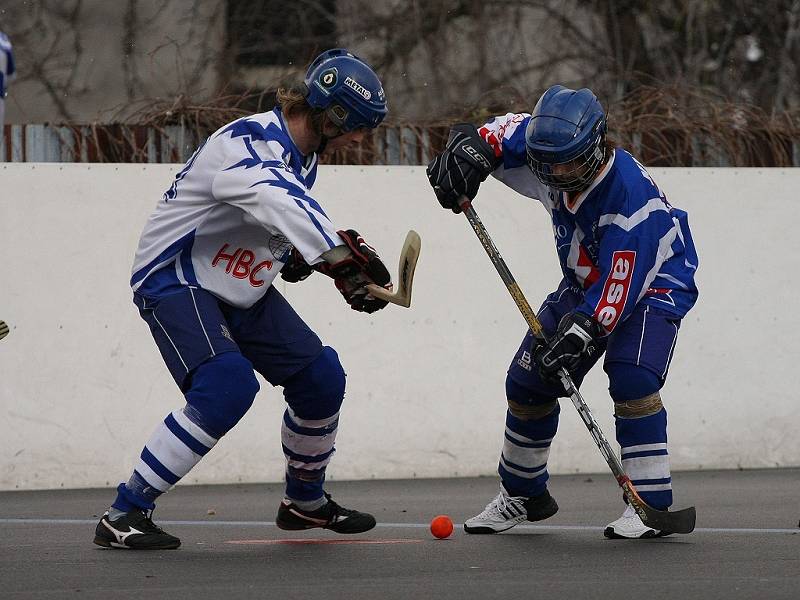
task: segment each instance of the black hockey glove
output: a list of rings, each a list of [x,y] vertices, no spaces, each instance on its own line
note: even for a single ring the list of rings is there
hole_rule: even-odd
[[[292,248],[289,257],[280,272],[281,278],[290,283],[296,283],[305,280],[315,271],[305,260],[299,252],[294,248]]]
[[[391,290],[391,276],[375,250],[355,231],[351,229],[337,231],[351,253],[348,257],[334,264],[322,263],[314,267],[333,279],[336,286],[352,309],[362,312],[372,313],[385,307],[387,302],[369,295],[368,290],[364,287],[368,283],[374,283]]]
[[[599,349],[598,342],[601,332],[600,326],[594,319],[580,312],[574,312],[566,315],[561,319],[556,332],[548,345],[534,337],[534,345],[532,349],[533,360],[543,378],[550,381],[558,380],[558,371],[563,367],[572,374],[585,362],[595,358]]]
[[[452,127],[446,146],[443,152],[432,160],[425,171],[441,206],[456,213],[462,212],[457,202],[461,196],[466,195],[471,201],[476,196],[479,186],[498,165],[500,161],[495,155],[493,149],[480,135],[475,126],[463,122]]]

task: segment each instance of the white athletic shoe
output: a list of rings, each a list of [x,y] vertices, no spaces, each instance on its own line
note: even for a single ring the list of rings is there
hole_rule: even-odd
[[[635,511],[630,505],[627,505],[621,517],[614,521],[608,524],[604,531],[604,536],[610,539],[641,539],[659,537],[670,535],[670,532],[656,530],[645,525]]]
[[[501,491],[485,508],[481,513],[465,521],[464,526],[465,532],[473,534],[488,534],[501,532],[511,528],[525,521],[536,521],[545,519],[555,514],[559,507],[546,489],[541,495],[532,498],[524,497],[513,497],[508,495],[501,485]]]

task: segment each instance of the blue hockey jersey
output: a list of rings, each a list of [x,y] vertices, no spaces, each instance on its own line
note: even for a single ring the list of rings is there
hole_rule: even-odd
[[[695,303],[698,293],[694,278],[698,260],[689,228],[687,213],[672,206],[641,164],[625,150],[617,147],[589,187],[568,203],[567,194],[544,185],[526,165],[525,130],[531,115],[511,113],[491,120],[479,129],[482,136],[494,149],[503,162],[492,175],[523,195],[540,200],[551,216],[557,252],[564,277],[575,288],[583,291],[583,301],[576,310],[594,317],[609,333],[630,315],[635,305],[642,302],[683,317]]]

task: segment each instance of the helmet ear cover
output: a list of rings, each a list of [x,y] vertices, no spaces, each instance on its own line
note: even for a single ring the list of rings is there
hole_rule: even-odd
[[[348,111],[343,107],[337,104],[332,104],[326,111],[331,121],[339,127],[344,129],[346,124],[348,115]]]

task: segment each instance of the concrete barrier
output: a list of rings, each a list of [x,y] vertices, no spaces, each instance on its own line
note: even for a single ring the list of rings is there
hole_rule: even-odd
[[[0,342],[0,490],[114,485],[126,479],[142,446],[160,419],[184,404],[132,302],[127,282],[136,241],[146,218],[180,166],[91,164],[0,164],[0,318],[11,324],[11,334]],[[393,268],[407,229],[416,229],[424,239],[411,311],[392,306],[371,316],[351,312],[329,281],[319,275],[297,285],[278,286],[326,343],[337,349],[348,374],[348,389],[330,479],[351,479],[493,475],[504,429],[504,373],[526,326],[465,220],[438,208],[421,167],[322,167],[315,192],[335,223],[361,231]],[[800,409],[796,389],[800,321],[794,306],[800,287],[793,279],[799,246],[794,228],[800,171],[792,169],[650,169],[653,177],[675,205],[688,210],[700,258],[700,302],[684,322],[664,396],[670,418],[670,451],[674,469],[800,466]],[[560,280],[548,217],[540,206],[489,180],[475,205],[533,306]],[[201,483],[279,481],[284,470],[279,433],[283,403],[281,390],[264,383],[251,412],[183,481]],[[605,472],[607,468],[575,411],[567,400],[550,462],[552,472]],[[613,439],[611,404],[600,368],[589,375],[582,389],[608,438]]]

